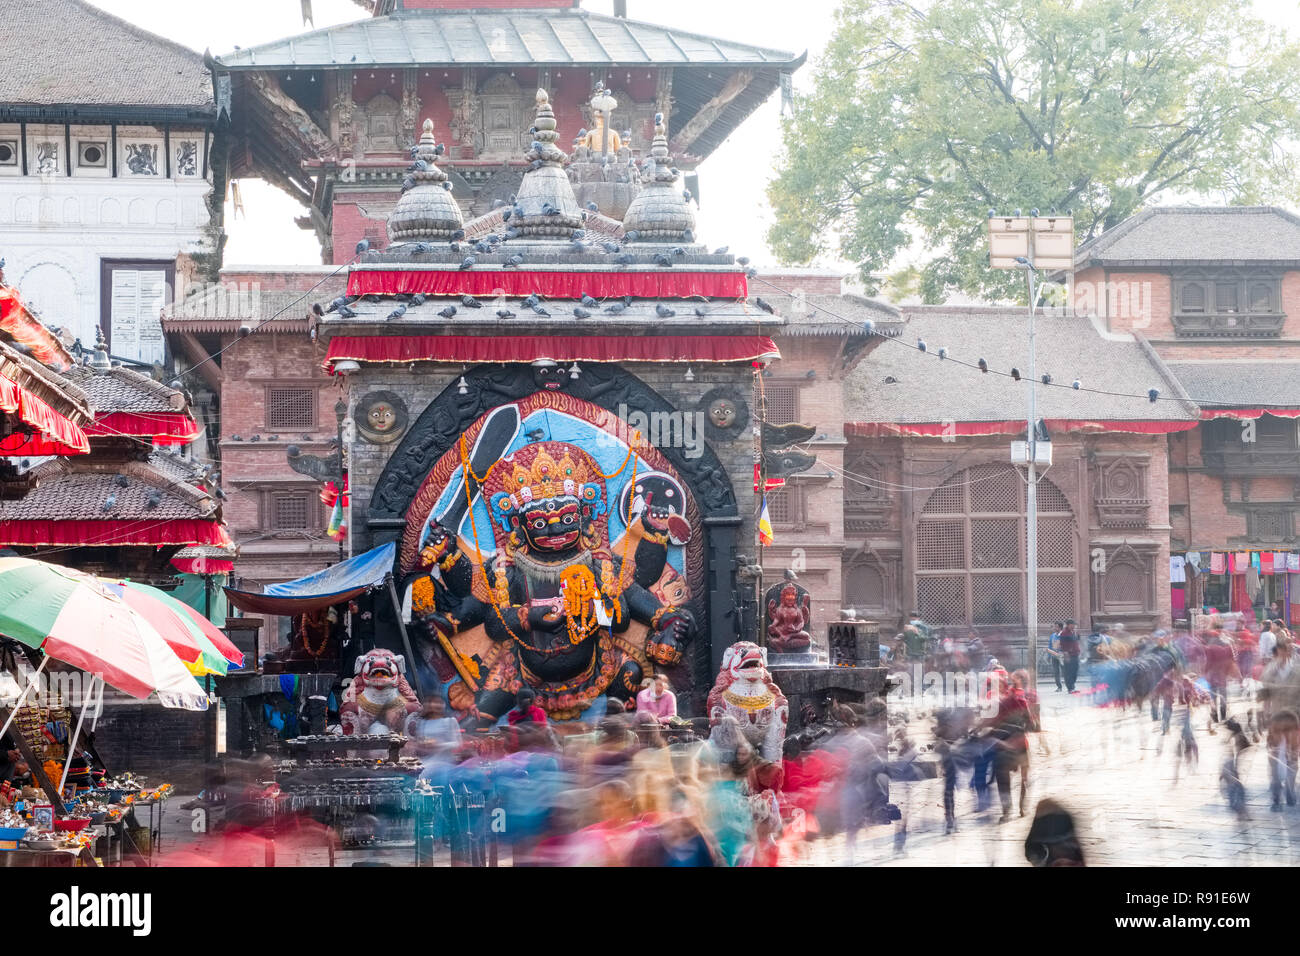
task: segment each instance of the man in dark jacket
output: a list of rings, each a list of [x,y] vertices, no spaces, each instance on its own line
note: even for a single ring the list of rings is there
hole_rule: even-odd
[[[1069,693],[1076,693],[1075,685],[1077,681],[1081,648],[1079,639],[1075,630],[1077,623],[1073,620],[1067,620],[1058,637],[1058,648],[1063,657],[1063,669],[1066,688]]]

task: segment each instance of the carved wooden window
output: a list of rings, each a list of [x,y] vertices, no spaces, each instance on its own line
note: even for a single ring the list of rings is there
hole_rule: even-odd
[[[1234,313],[1240,311],[1239,302],[1239,286],[1235,283],[1226,283],[1220,282],[1215,284],[1215,295],[1216,313]]]
[[[271,493],[269,505],[269,529],[274,530],[309,530],[313,523],[313,510],[311,496],[308,492]]]
[[[1196,272],[1175,276],[1173,286],[1175,309],[1173,318],[1176,331],[1179,335],[1197,337],[1271,337],[1280,334],[1284,318],[1281,309],[1281,276],[1230,270]]]
[[[1106,572],[1104,583],[1104,596],[1106,609],[1110,611],[1131,610],[1139,611],[1144,609],[1143,593],[1144,575],[1142,568],[1133,563],[1126,562],[1113,565]]]
[[[1251,509],[1247,513],[1247,535],[1252,541],[1265,542],[1290,542],[1294,534],[1294,515],[1292,509],[1285,507]]]
[[[299,430],[316,428],[316,390],[312,388],[290,387],[268,387],[266,397],[267,427],[272,429]]]
[[[1281,418],[1270,415],[1264,415],[1255,421],[1255,439],[1256,443],[1270,450],[1291,449],[1296,447],[1297,439],[1297,422],[1293,419]]]
[[[1026,494],[1023,480],[1013,466],[997,464],[971,468],[952,477],[929,496],[915,529],[916,608],[924,619],[939,624],[1009,625],[1024,622],[1026,602]],[[1076,522],[1068,498],[1046,478],[1038,485],[1039,567],[1047,573],[1040,577],[1040,614],[1050,613],[1055,620],[1075,616],[1077,585],[1076,557]]]
[[[1150,501],[1147,492],[1147,461],[1142,458],[1124,458],[1110,459],[1100,459],[1093,476],[1093,495],[1100,523],[1104,527],[1146,527],[1149,520]]]
[[[796,524],[797,514],[796,500],[798,489],[791,486],[787,486],[767,493],[767,502],[769,518],[774,527],[790,527]]]
[[[1151,613],[1156,608],[1154,567],[1155,553],[1146,551],[1139,552],[1127,544],[1105,555],[1103,567],[1093,575],[1094,606],[1102,613],[1119,614]]]
[[[887,607],[884,576],[878,568],[868,564],[860,564],[850,567],[847,573],[844,592],[846,606],[872,610],[882,610]]]
[[[1275,288],[1271,283],[1255,282],[1250,284],[1249,295],[1249,308],[1251,312],[1272,312],[1277,311],[1276,301],[1274,296]]]
[[[767,421],[774,424],[784,424],[799,421],[798,387],[792,384],[778,383],[764,383],[764,396]]]

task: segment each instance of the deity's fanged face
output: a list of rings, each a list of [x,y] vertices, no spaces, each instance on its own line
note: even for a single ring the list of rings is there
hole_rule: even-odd
[[[567,381],[567,373],[563,366],[558,365],[546,365],[534,366],[533,371],[534,384],[537,388],[549,391],[557,391],[562,389]]]
[[[531,502],[520,514],[519,518],[522,532],[532,548],[543,551],[562,551],[575,546],[581,534],[583,517],[581,503],[574,497],[562,496],[542,499]]]
[[[795,589],[787,587],[781,591],[781,602],[784,607],[794,607],[798,593]]]

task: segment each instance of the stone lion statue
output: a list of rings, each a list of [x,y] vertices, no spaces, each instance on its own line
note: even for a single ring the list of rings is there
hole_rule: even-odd
[[[724,652],[720,670],[707,700],[712,739],[721,749],[732,750],[736,742],[728,739],[738,731],[766,761],[780,761],[788,723],[788,702],[768,672],[766,650],[751,642],[737,642]]]

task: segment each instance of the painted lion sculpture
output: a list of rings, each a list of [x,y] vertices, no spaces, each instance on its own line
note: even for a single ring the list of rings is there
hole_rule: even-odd
[[[739,642],[729,647],[724,653],[719,673],[707,699],[708,712],[711,729],[710,739],[720,750],[733,751],[738,742],[731,739],[738,732],[765,760],[780,761],[788,722],[788,701],[773,681],[767,668],[766,650],[751,642]]]
[[[395,733],[404,733],[409,717],[420,710],[419,700],[405,677],[405,659],[386,649],[374,649],[357,658],[352,682],[345,692],[339,712],[344,735],[356,735],[369,733],[372,726],[378,723]]]

